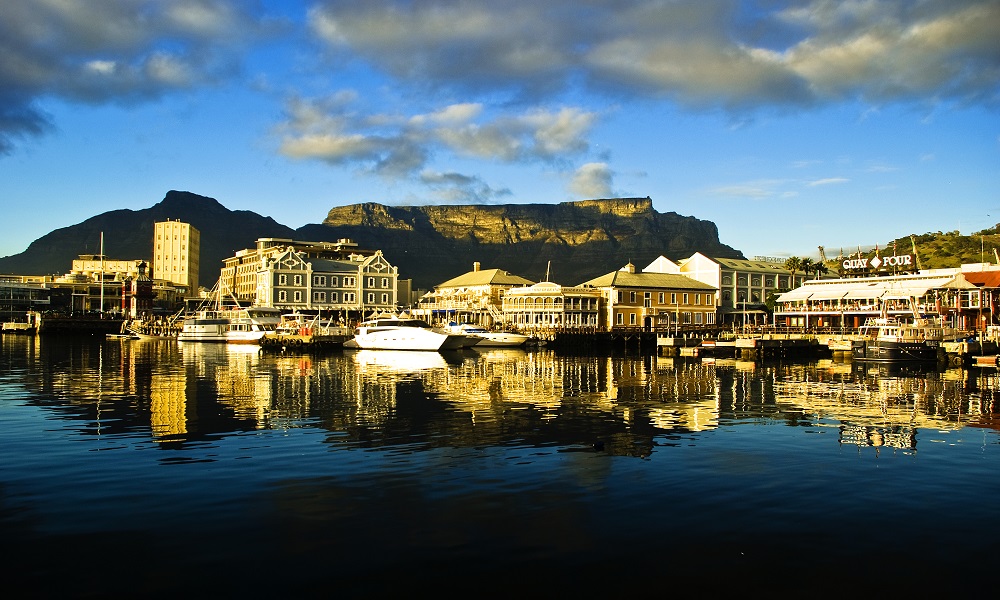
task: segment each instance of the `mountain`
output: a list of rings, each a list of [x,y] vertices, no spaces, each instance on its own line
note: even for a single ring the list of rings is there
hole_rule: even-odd
[[[632,263],[641,268],[661,255],[677,260],[697,252],[716,257],[743,258],[742,253],[719,242],[717,226],[711,222],[654,210],[650,198],[617,198],[550,204],[446,206],[387,206],[373,202],[332,208],[321,224],[310,224],[295,230],[252,212],[228,210],[216,200],[187,192],[169,191],[162,201],[148,209],[111,211],[42,236],[21,253],[0,259],[0,272],[27,274],[66,273],[79,253],[99,253],[101,231],[105,239],[105,254],[114,259],[145,258],[152,256],[153,222],[175,218],[191,224],[201,232],[201,281],[209,286],[217,277],[224,258],[232,256],[236,250],[253,247],[257,238],[273,237],[312,241],[333,241],[343,238],[353,239],[363,249],[381,249],[390,263],[398,267],[401,278],[412,278],[416,287],[425,289],[469,270],[479,261],[483,268],[500,268],[539,282],[549,273],[552,281],[573,285]]]

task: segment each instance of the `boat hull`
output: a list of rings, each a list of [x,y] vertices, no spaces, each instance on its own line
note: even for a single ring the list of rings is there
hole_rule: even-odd
[[[898,342],[878,340],[857,340],[852,343],[852,360],[871,362],[936,362],[938,358],[938,345],[924,342]]]
[[[408,328],[388,328],[383,330],[356,333],[353,339],[345,342],[344,347],[372,350],[403,350],[434,351],[464,348],[466,341],[464,336],[460,336],[438,333],[433,331]]]

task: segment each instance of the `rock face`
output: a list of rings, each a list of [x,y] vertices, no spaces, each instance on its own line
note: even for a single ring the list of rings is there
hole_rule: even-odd
[[[331,208],[323,225],[340,237],[355,239],[362,247],[381,248],[389,261],[399,267],[401,277],[412,277],[417,287],[427,287],[472,269],[472,262],[480,262],[484,268],[501,268],[536,281],[544,279],[547,271],[552,281],[573,285],[633,262],[641,267],[662,255],[673,259],[684,258],[697,251],[710,256],[742,258],[742,253],[719,242],[717,229],[714,223],[672,213],[657,213],[650,198],[619,198],[549,204],[392,207],[374,203]]]
[[[21,254],[0,259],[0,273],[59,274],[67,272],[78,254],[98,252],[100,233],[105,233],[105,254],[114,259],[151,259],[153,222],[174,219],[190,223],[201,232],[201,282],[209,287],[216,280],[224,258],[232,256],[235,250],[252,247],[259,237],[275,237],[311,241],[332,241],[348,237],[365,249],[381,249],[390,263],[399,268],[400,277],[413,279],[416,287],[425,289],[470,270],[476,261],[484,268],[500,268],[538,282],[549,273],[550,280],[571,286],[631,263],[641,268],[661,255],[677,260],[698,251],[709,256],[743,258],[742,253],[719,242],[715,223],[672,213],[657,213],[649,198],[621,198],[547,204],[522,204],[454,206],[387,206],[374,202],[332,208],[322,224],[311,224],[295,230],[252,212],[229,210],[213,199],[186,192],[169,191],[161,202],[148,209],[112,211],[52,232],[35,241]]]

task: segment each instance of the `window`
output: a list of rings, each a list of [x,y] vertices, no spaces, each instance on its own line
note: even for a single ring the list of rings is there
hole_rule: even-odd
[[[300,291],[294,291],[294,300],[292,300],[296,303],[298,303],[302,302],[302,292]]]
[[[629,316],[629,324],[634,326],[635,324],[636,326],[636,314],[634,313],[630,313]]]
[[[663,303],[664,305],[665,293],[661,292],[660,292],[658,295],[658,303],[662,305]]]
[[[367,280],[367,288],[371,288],[375,287],[375,278],[373,277],[368,277]]]
[[[352,276],[343,276],[343,287],[352,287],[356,285],[356,278]]]
[[[390,287],[389,286],[389,278],[382,278],[381,281],[381,287],[386,288]]]
[[[382,294],[381,295],[381,304],[388,304],[389,302],[389,294],[385,293],[384,293]]]
[[[644,295],[643,302],[643,306],[649,308],[647,307],[651,307],[652,302],[651,301],[651,293],[649,292],[645,292]]]
[[[670,300],[671,304],[676,305],[677,303],[677,294],[675,293],[671,293],[670,296]]]
[[[725,285],[731,285],[732,283],[732,277],[728,275],[722,277],[722,284]]]
[[[695,301],[695,305],[700,305],[702,296],[699,292],[694,295]]]
[[[335,276],[331,276],[330,279],[330,287],[338,287],[338,278]]]
[[[687,305],[688,303],[689,305],[689,295],[688,293],[684,293],[683,296],[683,304]]]
[[[346,292],[343,295],[343,302],[346,303],[354,303],[356,300],[356,293]]]
[[[366,302],[369,304],[374,304],[375,300],[375,294],[373,293],[368,293]]]
[[[330,296],[330,302],[333,303],[337,303],[338,301],[338,296],[337,292],[331,292],[329,296]]]
[[[325,287],[326,285],[326,276],[314,276],[313,281],[314,286]]]
[[[325,302],[326,298],[326,293],[324,292],[314,292],[313,295],[313,300],[317,302]]]
[[[279,302],[286,302],[287,300],[287,292],[283,290],[278,292],[278,298]]]
[[[297,274],[294,277],[294,286],[301,286],[302,284],[302,276]]]
[[[710,325],[715,324],[715,313],[706,313],[706,323]]]
[[[630,304],[635,304],[636,302],[636,292],[632,291],[629,295],[629,300]]]
[[[695,314],[695,324],[702,324],[703,320],[703,313],[699,312]]]
[[[616,316],[616,324],[621,326],[624,322],[623,317],[623,313],[619,312]]]
[[[287,285],[287,275],[283,274],[280,274],[278,278],[278,284],[281,285]]]

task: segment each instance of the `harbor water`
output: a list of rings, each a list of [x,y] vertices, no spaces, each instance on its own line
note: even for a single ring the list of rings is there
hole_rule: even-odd
[[[6,550],[0,573],[18,598],[125,597],[372,597],[420,592],[451,597],[571,597],[770,592],[848,596],[940,592],[952,597],[992,590],[994,564],[1000,553],[1000,377],[995,369],[900,369],[833,361],[774,363],[621,355],[567,355],[544,349],[436,352],[338,351],[314,356],[261,352],[256,346],[4,335],[0,360],[0,521]]]

